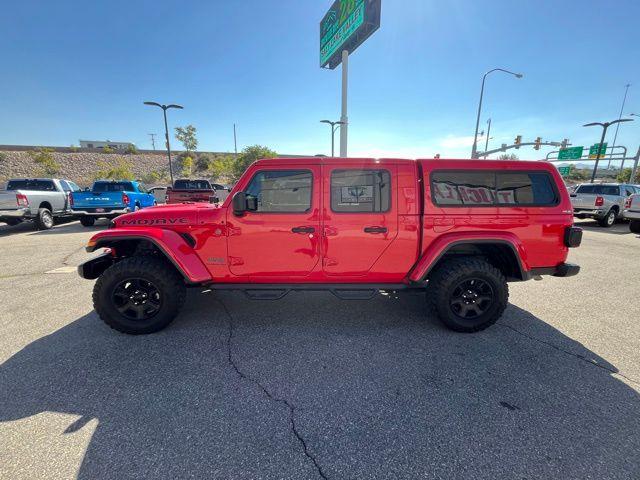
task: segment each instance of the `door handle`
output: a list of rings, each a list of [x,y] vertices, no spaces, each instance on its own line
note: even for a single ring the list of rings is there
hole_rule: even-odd
[[[374,234],[383,233],[387,233],[388,230],[387,227],[374,226],[364,227],[364,232],[367,233]]]
[[[292,232],[294,233],[303,234],[312,233],[316,232],[314,227],[303,226],[299,226],[291,229]]]

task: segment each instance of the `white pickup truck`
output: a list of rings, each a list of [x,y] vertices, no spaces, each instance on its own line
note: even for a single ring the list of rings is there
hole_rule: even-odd
[[[636,233],[640,233],[640,188],[638,188],[639,193],[633,195],[627,198],[625,202],[623,215],[625,219],[629,219],[629,227],[631,232]]]
[[[611,227],[616,221],[623,218],[624,205],[627,198],[636,193],[640,193],[640,188],[634,185],[613,183],[593,184],[580,184],[575,191],[570,194],[574,215],[578,218],[592,218],[598,221],[599,225],[603,227]]]
[[[74,182],[67,180],[39,178],[37,179],[12,179],[8,181],[5,190],[0,190],[0,221],[12,225],[16,225],[26,220],[33,220],[37,229],[44,230],[52,228],[54,224],[55,218],[73,216],[69,202],[69,193],[81,190]]]

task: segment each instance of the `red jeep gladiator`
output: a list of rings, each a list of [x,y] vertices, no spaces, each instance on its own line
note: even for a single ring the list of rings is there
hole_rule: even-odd
[[[474,332],[490,326],[500,317],[508,303],[508,281],[522,281],[546,275],[565,277],[576,275],[580,267],[566,262],[569,248],[580,246],[582,230],[573,226],[573,211],[566,188],[556,168],[549,163],[520,161],[305,158],[259,160],[249,167],[222,206],[205,203],[159,206],[120,216],[112,222],[112,228],[92,236],[86,250],[106,249],[101,255],[77,267],[81,277],[97,280],[92,296],[97,313],[112,328],[130,334],[153,333],[167,326],[179,312],[188,286],[243,290],[252,298],[278,299],[293,290],[327,290],[344,299],[370,299],[376,292],[425,289],[443,323],[455,331]]]

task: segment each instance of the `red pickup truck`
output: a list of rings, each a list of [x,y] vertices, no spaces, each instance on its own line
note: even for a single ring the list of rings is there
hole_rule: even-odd
[[[177,179],[172,187],[167,188],[166,197],[166,203],[171,204],[193,202],[210,202],[217,192],[208,180],[204,179],[195,180],[185,179]]]
[[[482,330],[498,320],[508,303],[508,282],[522,281],[546,275],[565,277],[576,275],[580,267],[566,262],[569,249],[580,245],[583,231],[573,225],[573,210],[565,186],[555,167],[548,163],[519,161],[304,158],[260,160],[251,165],[222,205],[190,204],[161,206],[117,217],[112,228],[92,236],[86,251],[107,248],[101,255],[77,267],[81,277],[96,279],[93,296],[96,312],[112,328],[130,334],[152,333],[170,324],[184,303],[186,286],[244,290],[250,297],[276,299],[293,290],[326,290],[343,299],[366,299],[381,291],[426,290],[440,319],[455,331],[470,332]]]

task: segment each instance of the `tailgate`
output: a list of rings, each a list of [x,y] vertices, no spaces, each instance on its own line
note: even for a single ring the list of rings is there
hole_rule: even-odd
[[[73,195],[73,209],[80,210],[88,208],[92,209],[95,208],[123,208],[125,205],[123,199],[123,192],[75,192]]]
[[[18,207],[16,197],[16,192],[12,191],[2,191],[0,194],[0,210],[16,210]]]
[[[574,209],[579,209],[579,208],[592,210],[596,208],[595,201],[598,195],[592,194],[582,194],[578,193],[571,197],[571,202]]]
[[[216,193],[212,190],[200,190],[196,191],[180,190],[172,190],[168,192],[168,201],[171,203],[198,202],[209,202],[209,198]]]

